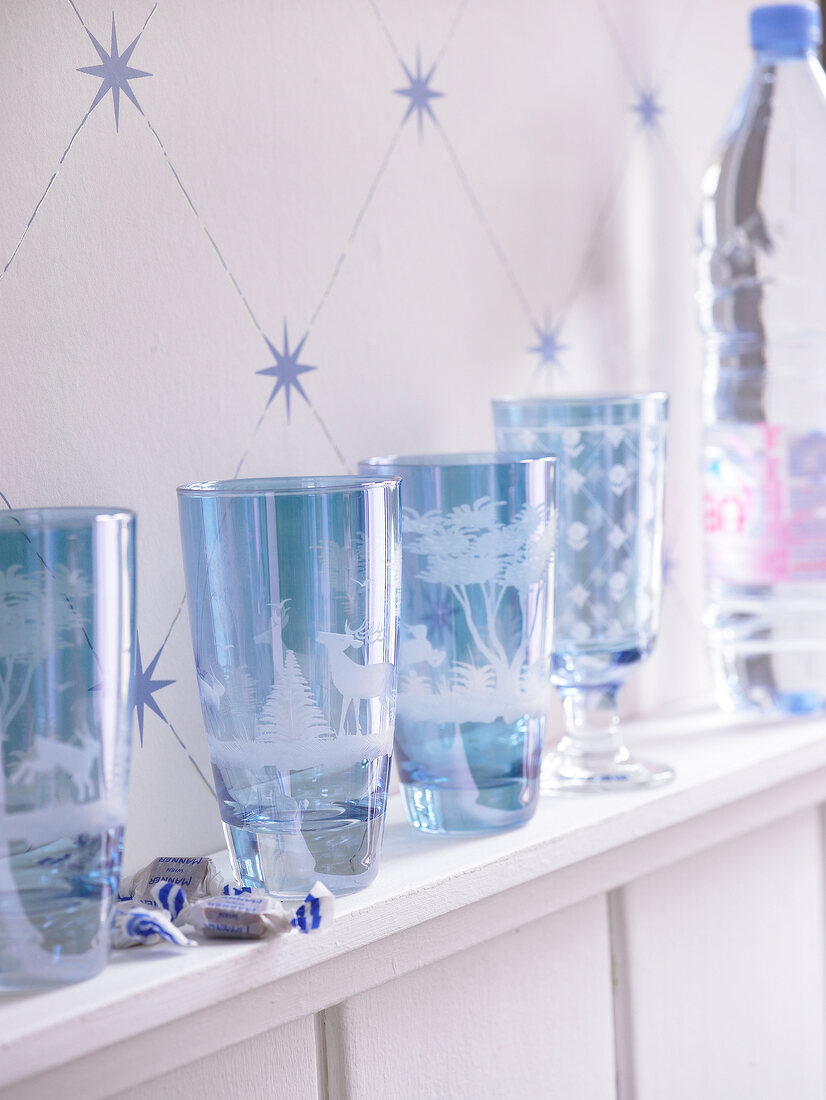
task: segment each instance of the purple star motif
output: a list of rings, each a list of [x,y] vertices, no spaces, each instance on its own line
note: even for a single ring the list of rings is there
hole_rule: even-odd
[[[452,600],[448,600],[442,595],[435,597],[425,594],[423,598],[421,616],[422,621],[427,624],[428,633],[433,641],[438,643],[452,634],[456,610]]]
[[[527,349],[532,353],[537,354],[539,358],[538,367],[547,368],[554,366],[561,367],[559,360],[560,353],[566,349],[567,345],[563,344],[560,339],[561,326],[553,328],[548,318],[543,326],[538,325],[534,326],[538,340],[537,344]]]
[[[402,66],[409,82],[407,87],[394,90],[394,94],[408,97],[410,101],[407,111],[402,121],[406,122],[413,112],[417,113],[419,134],[420,140],[423,135],[423,118],[425,111],[436,124],[437,119],[430,105],[430,100],[444,96],[445,93],[433,90],[429,85],[435,71],[435,62],[426,75],[422,75],[420,54],[417,48],[416,65],[416,71],[414,75],[402,61]]]
[[[638,114],[641,123],[645,128],[654,129],[658,124],[658,117],[664,110],[658,103],[654,90],[639,89],[639,96],[636,102],[632,105],[631,110]]]
[[[140,642],[136,638],[136,659],[134,693],[134,705],[137,712],[141,747],[143,746],[143,734],[144,708],[148,707],[165,722],[168,722],[154,698],[154,693],[176,682],[172,680],[156,680],[152,678],[163,649],[163,644],[144,670],[142,664]]]
[[[91,112],[110,90],[112,92],[116,130],[119,125],[119,97],[121,91],[131,100],[139,112],[143,113],[137,100],[129,85],[130,80],[153,75],[146,72],[131,68],[128,63],[139,39],[139,33],[123,53],[119,55],[117,42],[114,13],[112,15],[111,50],[109,54],[86,27],[87,32],[101,60],[101,64],[79,68],[78,72],[101,78],[101,84],[89,110]]]
[[[297,346],[291,352],[288,339],[287,325],[285,320],[283,349],[279,351],[265,335],[264,339],[275,360],[274,364],[267,368],[258,370],[257,374],[274,376],[277,380],[266,406],[267,409],[283,386],[284,387],[288,423],[290,419],[290,401],[291,389],[295,388],[309,405],[310,401],[299,380],[299,375],[319,368],[299,363],[299,357],[307,337],[307,332]]]

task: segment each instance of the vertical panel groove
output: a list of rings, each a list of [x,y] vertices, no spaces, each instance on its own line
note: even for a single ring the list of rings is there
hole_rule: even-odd
[[[629,960],[624,900],[622,888],[608,892],[607,897],[611,960],[612,993],[617,1100],[635,1100],[634,1044],[633,1039],[633,1018]]]
[[[327,1057],[327,1039],[326,1012],[323,1010],[315,1014],[314,1021],[317,1079],[317,1094],[318,1100],[329,1100],[328,1062]]]

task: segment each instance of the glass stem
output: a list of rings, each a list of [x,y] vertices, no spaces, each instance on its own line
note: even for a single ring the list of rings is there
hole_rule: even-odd
[[[615,758],[623,746],[617,707],[617,694],[620,685],[609,684],[596,686],[579,686],[561,691],[567,733],[558,746],[558,751],[570,757],[587,758]]]

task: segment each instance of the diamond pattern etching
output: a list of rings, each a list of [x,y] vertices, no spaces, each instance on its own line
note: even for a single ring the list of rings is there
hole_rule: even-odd
[[[640,633],[654,635],[656,629],[654,619],[657,603],[651,590],[636,591],[630,581],[635,575],[650,576],[658,549],[654,518],[654,505],[657,489],[655,464],[642,464],[653,473],[638,486],[640,465],[639,448],[658,445],[650,430],[640,441],[637,430],[586,428],[531,432],[533,443],[560,455],[558,468],[560,516],[566,519],[560,531],[569,552],[560,554],[557,566],[557,610],[555,616],[555,650],[585,646],[591,637],[605,637],[619,650],[627,638],[629,649]],[[606,468],[608,488],[605,492]]]

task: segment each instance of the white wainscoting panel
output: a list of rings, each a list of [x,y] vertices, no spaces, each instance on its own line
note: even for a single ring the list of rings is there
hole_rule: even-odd
[[[824,1100],[824,1040],[823,862],[819,816],[813,807],[641,878],[624,888],[619,950],[626,956],[619,969],[619,996],[626,1006],[625,1033],[630,1045],[621,1061],[627,1096],[640,1100]]]
[[[326,1012],[329,1100],[377,1100],[391,1095],[395,1100],[499,1100],[508,1096],[552,1100],[609,1100],[615,1096],[610,963],[605,895],[600,895],[352,998]]]
[[[310,1015],[204,1057],[189,1065],[146,1082],[139,1086],[115,1093],[116,1100],[138,1100],[150,1096],[155,1100],[184,1100],[191,1097],[223,1097],[229,1100],[242,1096],[247,1100],[269,1097],[293,1097],[297,1100],[324,1100],[319,1096],[316,1054],[315,1020]]]

